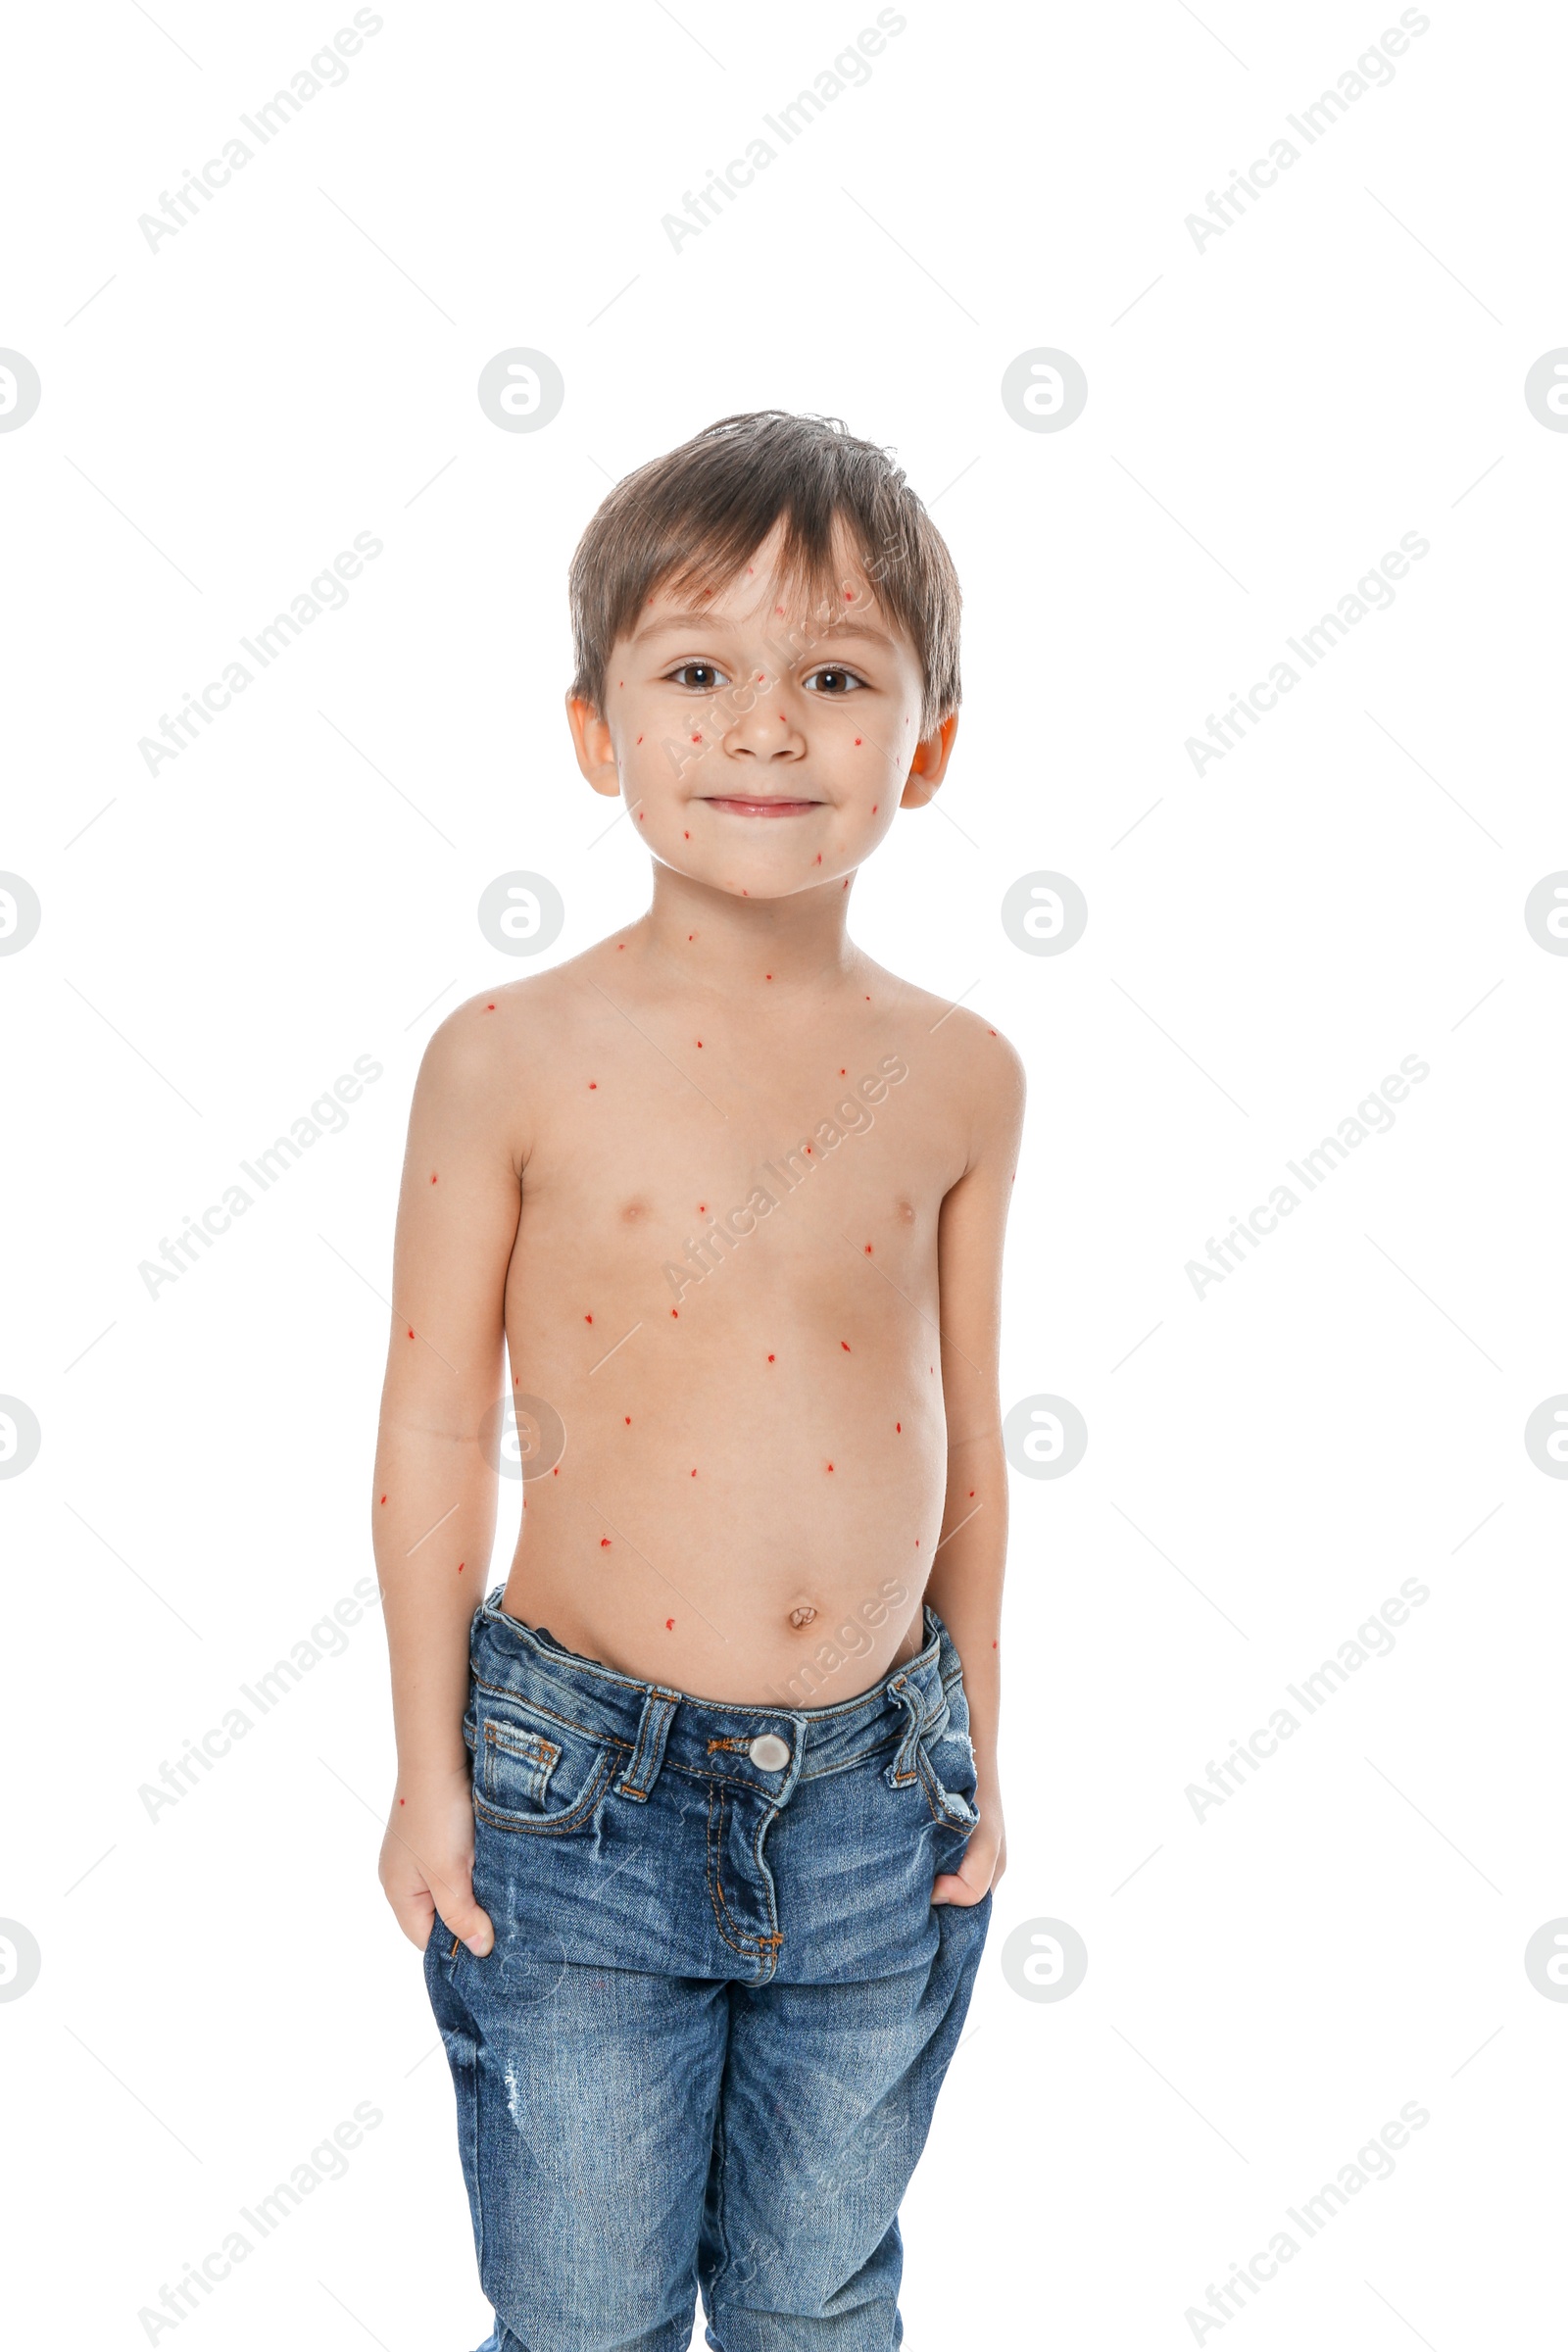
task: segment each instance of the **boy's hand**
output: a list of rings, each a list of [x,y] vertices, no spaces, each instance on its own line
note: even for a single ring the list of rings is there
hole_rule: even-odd
[[[436,1912],[477,1956],[484,1957],[495,1943],[492,1922],[472,1896],[474,1831],[470,1778],[462,1766],[451,1772],[400,1779],[381,1850],[377,1875],[404,1935],[421,1950],[427,1943]]]
[[[951,1903],[966,1907],[979,1903],[1000,1882],[1006,1864],[1005,1832],[999,1796],[993,1794],[978,1799],[981,1821],[970,1836],[958,1872],[939,1875],[934,1882],[931,1898],[933,1905]]]

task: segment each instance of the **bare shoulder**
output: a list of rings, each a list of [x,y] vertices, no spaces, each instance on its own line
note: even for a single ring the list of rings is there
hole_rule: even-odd
[[[874,966],[900,1015],[901,1044],[906,1059],[917,1054],[956,1104],[961,1105],[976,1148],[994,1142],[1015,1142],[1022,1120],[1026,1088],[1025,1066],[1016,1049],[985,1012],[950,1002]]]
[[[584,1018],[590,1018],[597,997],[588,974],[591,953],[481,991],[450,1012],[430,1038],[418,1069],[416,1115],[492,1142],[505,1139],[518,1167],[529,1158],[538,1121],[560,1085],[560,1068]]]

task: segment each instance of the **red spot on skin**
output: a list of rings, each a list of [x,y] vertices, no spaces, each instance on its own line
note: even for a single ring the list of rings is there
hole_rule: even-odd
[[[624,684],[624,680],[622,679],[617,681],[617,685],[623,688]]]
[[[670,1312],[672,1319],[678,1319],[678,1309],[671,1309]]]
[[[811,1146],[808,1145],[805,1147],[806,1154],[810,1155],[811,1150]]]
[[[834,1470],[834,1465],[832,1462],[828,1462],[826,1466],[827,1473],[832,1473]]]
[[[997,1641],[994,1641],[992,1645],[994,1649],[998,1648],[999,1644]]]
[[[436,1173],[431,1173],[430,1182],[433,1186],[438,1181]]]
[[[690,1473],[691,1477],[695,1479],[698,1474],[697,1469],[694,1467]]]
[[[877,811],[878,805],[873,805],[870,812],[874,815]]]
[[[412,1341],[415,1337],[414,1331],[411,1326],[408,1331],[408,1338]]]
[[[552,1474],[559,1476],[559,1465],[553,1469]]]
[[[591,1313],[584,1316],[585,1323],[592,1325],[593,1321]]]
[[[611,1539],[601,1539],[601,1548],[607,1548],[611,1547]]]
[[[458,1573],[463,1573],[466,1564],[460,1562],[458,1565]]]
[[[869,1255],[874,1253],[873,1245],[867,1244],[864,1247],[864,1253]]]
[[[696,1043],[698,1050],[703,1050],[703,1041],[697,1039]]]
[[[773,1353],[769,1353],[767,1356],[767,1361],[771,1363],[775,1361],[775,1357]]]
[[[624,1416],[624,1420],[626,1427],[631,1425],[631,1416]]]
[[[384,1493],[380,1498],[380,1504],[384,1506],[387,1500],[387,1496]]]
[[[588,1082],[588,1091],[597,1091],[597,1082]]]
[[[641,734],[636,740],[639,745],[643,742],[644,738]]]
[[[849,602],[853,601],[853,590],[846,589],[844,592],[845,601]]]
[[[775,606],[775,613],[781,616],[783,615],[784,611],[783,607]]]
[[[845,1067],[841,1066],[838,1074],[842,1076],[847,1075],[847,1070]]]
[[[665,1621],[665,1626],[666,1630],[674,1630],[675,1621],[672,1618]]]
[[[990,1029],[988,1033],[995,1037],[998,1033],[994,1029]]]
[[[617,943],[617,952],[625,952],[625,943]]]
[[[706,1204],[700,1203],[698,1214],[706,1214]]]
[[[898,1422],[896,1425],[896,1434],[902,1434],[902,1423]]]
[[[689,840],[691,837],[689,830],[683,830],[683,838]]]
[[[638,821],[645,821],[645,813],[640,809],[637,811]]]
[[[485,1008],[487,1011],[496,1009],[496,1005],[492,1003],[487,1004]]]
[[[851,1352],[850,1344],[841,1341],[841,1349],[846,1352]]]
[[[772,973],[767,973],[763,975],[766,981],[771,982],[773,977]]]
[[[406,1805],[406,1799],[400,1797],[399,1800],[400,1806]]]
[[[694,733],[691,737],[692,743],[700,743],[703,739],[701,733]]]
[[[968,1498],[974,1498],[975,1491],[971,1489],[968,1493]]]
[[[822,855],[818,852],[814,861],[819,863],[822,862]]]
[[[855,738],[854,741],[856,747],[858,748],[861,745],[862,739],[860,738]]]
[[[779,718],[782,723],[787,723],[786,713],[779,713]]]

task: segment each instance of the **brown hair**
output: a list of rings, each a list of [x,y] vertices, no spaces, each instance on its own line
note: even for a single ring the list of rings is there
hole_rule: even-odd
[[[576,665],[571,692],[602,711],[609,654],[656,588],[730,581],[781,519],[785,525],[782,562],[787,579],[830,599],[822,613],[838,610],[837,534],[846,530],[883,612],[913,644],[925,679],[921,730],[926,734],[959,706],[959,589],[951,555],[919,499],[885,450],[850,434],[840,419],[765,411],[728,416],[625,477],[607,497],[586,528],[570,565],[569,592]]]

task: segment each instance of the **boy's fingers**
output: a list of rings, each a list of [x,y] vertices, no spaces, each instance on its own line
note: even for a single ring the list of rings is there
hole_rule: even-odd
[[[492,1950],[495,1941],[493,1926],[489,1917],[469,1894],[464,1901],[444,1896],[440,1908],[442,1920],[477,1957],[484,1957]]]

